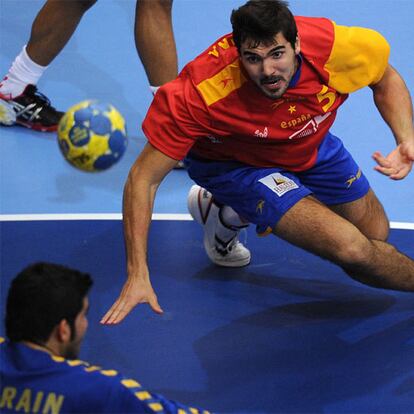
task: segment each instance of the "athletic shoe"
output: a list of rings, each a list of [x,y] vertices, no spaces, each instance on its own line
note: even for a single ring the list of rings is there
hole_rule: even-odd
[[[193,185],[189,192],[187,200],[189,211],[194,220],[203,225],[204,231],[204,247],[208,256],[212,262],[220,266],[227,267],[240,267],[248,265],[251,259],[250,251],[239,241],[238,237],[240,229],[224,225],[220,217],[220,211],[221,207],[215,202],[211,193],[197,185]]]
[[[10,99],[0,93],[0,98],[2,106],[7,105],[13,109],[16,117],[15,122],[18,124],[34,130],[45,132],[52,132],[57,130],[58,124],[64,113],[56,110],[51,104],[49,98],[37,91],[36,85],[28,85],[20,96]],[[2,119],[0,119],[0,123],[4,123]]]
[[[16,122],[16,114],[12,106],[4,100],[0,99],[0,124],[3,125],[10,126],[15,124]]]

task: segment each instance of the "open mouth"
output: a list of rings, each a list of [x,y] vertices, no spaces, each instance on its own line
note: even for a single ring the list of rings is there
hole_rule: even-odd
[[[265,79],[261,80],[261,85],[266,89],[271,91],[280,89],[281,86],[284,80],[282,79],[284,78],[277,77],[279,78],[275,78]]]

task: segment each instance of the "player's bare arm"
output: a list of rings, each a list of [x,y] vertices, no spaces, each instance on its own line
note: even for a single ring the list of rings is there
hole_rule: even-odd
[[[376,84],[371,86],[374,94],[375,103],[383,118],[390,127],[394,135],[397,145],[395,149],[385,157],[378,151],[373,154],[373,159],[379,164],[374,168],[379,172],[388,176],[392,179],[401,179],[407,176],[411,170],[414,160],[414,139],[413,110],[412,101],[408,90],[403,80],[396,70],[389,64],[381,80]]]
[[[127,269],[128,277],[118,298],[101,320],[102,324],[116,324],[122,321],[135,306],[141,303],[148,303],[156,313],[163,313],[151,284],[147,262],[147,244],[148,234],[156,191],[159,185],[170,170],[175,166],[177,161],[164,155],[148,143],[131,169],[124,190],[123,211],[124,233],[127,256]]]

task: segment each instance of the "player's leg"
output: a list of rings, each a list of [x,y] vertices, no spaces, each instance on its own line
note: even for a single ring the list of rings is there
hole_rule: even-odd
[[[340,139],[328,133],[319,148],[317,163],[310,169],[299,174],[302,183],[312,190],[315,197],[333,211],[355,225],[368,239],[381,240],[386,240],[389,232],[389,223],[383,208],[381,204],[372,190],[367,179],[360,168],[351,155],[346,149]]]
[[[330,209],[356,226],[368,239],[386,241],[389,234],[389,222],[382,205],[371,188],[365,196],[355,201],[336,205],[329,206]]]
[[[155,94],[158,88],[162,85],[176,78],[178,73],[178,65],[176,47],[172,24],[172,4],[173,0],[137,0],[136,5],[135,28],[135,42],[138,54],[145,69],[152,93]],[[175,168],[184,168],[183,161],[179,161]]]
[[[0,104],[7,109],[7,115],[14,114],[14,119],[8,118],[0,119],[0,123],[11,124],[15,121],[22,125],[41,131],[54,131],[63,113],[55,110],[46,97],[37,92],[36,84],[48,66],[64,47],[72,35],[83,15],[97,0],[73,0],[69,1],[59,0],[48,0],[39,12],[32,25],[31,35],[28,43],[14,61],[6,76],[0,84]]]
[[[236,267],[247,265],[250,261],[250,252],[239,242],[238,235],[240,231],[248,223],[255,223],[259,234],[267,234],[288,209],[298,201],[310,193],[293,174],[284,172],[278,168],[269,168],[257,169],[235,162],[215,162],[201,160],[190,156],[185,159],[190,177],[198,184],[191,189],[188,198],[189,211],[193,218],[203,226],[204,236],[204,245],[207,255],[216,265]]]
[[[30,38],[26,50],[30,58],[39,65],[44,66],[49,65],[52,61],[62,50],[72,36],[85,12],[96,3],[96,0],[48,0],[38,14],[33,23]]]
[[[239,234],[241,230],[247,227],[249,223],[244,221],[231,207],[223,205],[216,200],[209,191],[197,185],[193,185],[187,197],[188,210],[194,219],[203,226],[204,232],[203,244],[208,257],[214,263],[220,266],[227,267],[241,267],[250,264],[251,256],[249,251],[239,240]]]
[[[137,50],[146,72],[150,85],[154,87],[159,86],[174,79],[177,75],[178,69],[177,56],[172,24],[172,0],[137,0],[136,7],[135,30],[135,41]]]
[[[302,199],[288,210],[273,229],[274,234],[295,245],[339,265],[353,278],[363,283],[376,287],[407,291],[414,291],[414,261],[400,252],[393,246],[383,241],[369,239],[354,225],[325,206],[313,197],[309,196]]]

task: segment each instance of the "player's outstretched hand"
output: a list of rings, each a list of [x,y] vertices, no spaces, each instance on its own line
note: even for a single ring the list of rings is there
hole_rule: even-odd
[[[128,278],[123,287],[120,295],[118,298],[109,310],[103,317],[99,323],[108,325],[120,323],[129,313],[135,306],[141,303],[148,303],[151,307],[153,311],[159,314],[164,313],[159,304],[155,293],[148,278],[144,279],[132,278]]]
[[[414,160],[414,143],[404,142],[406,143],[399,144],[386,158],[378,151],[374,153],[372,157],[378,164],[375,168],[375,170],[395,180],[399,180],[404,178],[408,175],[412,168]]]

